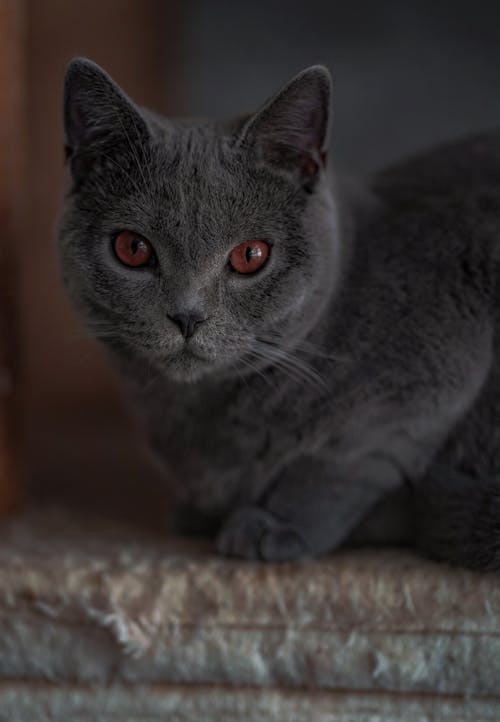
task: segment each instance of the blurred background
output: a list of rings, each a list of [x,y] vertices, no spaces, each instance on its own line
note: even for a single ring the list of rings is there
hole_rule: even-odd
[[[319,62],[329,65],[335,80],[332,160],[340,171],[364,173],[437,142],[500,125],[500,3],[451,1],[408,3],[386,0],[363,2],[250,0],[71,0],[0,0],[0,221],[2,225],[0,274],[2,298],[0,312],[11,327],[15,320],[15,345],[8,330],[0,330],[0,353],[13,359],[19,468],[25,498],[48,502],[58,501],[162,527],[168,502],[166,491],[121,400],[116,381],[97,345],[85,337],[60,288],[53,246],[53,229],[64,184],[60,98],[64,64],[74,55],[86,55],[102,65],[137,102],[167,114],[233,115],[255,108],[300,68]]]

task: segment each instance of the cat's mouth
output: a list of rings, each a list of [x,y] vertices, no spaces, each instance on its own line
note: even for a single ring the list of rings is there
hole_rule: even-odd
[[[188,341],[174,351],[173,349],[164,354],[160,353],[156,361],[162,368],[164,373],[176,381],[189,382],[195,381],[205,376],[219,373],[225,369],[227,373],[236,359],[232,359],[229,350],[222,354],[212,347],[204,348],[195,342]]]
[[[170,355],[164,362],[164,371],[170,376],[172,380],[180,382],[194,382],[211,372],[213,365],[213,360],[204,355],[197,350],[186,344],[174,355]]]
[[[203,355],[198,351],[193,349],[189,345],[185,344],[181,350],[179,356],[182,358],[189,360],[193,360],[200,361],[205,363],[209,363],[210,359]]]
[[[170,348],[167,344],[160,343],[156,348],[158,355],[158,360],[162,362],[172,363],[175,365],[181,364],[185,362],[189,363],[194,361],[206,363],[211,363],[213,360],[203,350],[199,348],[198,344],[187,341],[182,343],[176,348]]]

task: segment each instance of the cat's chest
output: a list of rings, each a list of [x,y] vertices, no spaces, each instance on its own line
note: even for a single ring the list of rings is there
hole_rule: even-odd
[[[191,458],[197,456],[216,462],[219,458],[228,466],[233,458],[240,464],[245,455],[255,455],[262,449],[268,428],[268,417],[265,409],[256,407],[252,400],[224,394],[219,397],[206,395],[199,398],[183,399],[176,398],[165,418],[162,429],[166,452],[172,457],[183,455],[189,450]]]
[[[201,391],[195,387],[165,389],[146,402],[149,430],[152,443],[177,491],[179,502],[193,504],[204,510],[226,508],[236,503],[250,503],[258,498],[270,480],[308,444],[315,425],[311,423],[310,405],[307,395],[287,387],[255,379],[247,383],[212,387]]]
[[[198,393],[190,389],[183,391],[174,390],[163,398],[157,399],[155,413],[150,416],[149,425],[154,445],[172,471],[184,478],[201,477],[215,473],[227,475],[235,470],[262,463],[266,458],[271,442],[273,409],[257,395],[242,394],[238,388],[228,389],[221,388]]]

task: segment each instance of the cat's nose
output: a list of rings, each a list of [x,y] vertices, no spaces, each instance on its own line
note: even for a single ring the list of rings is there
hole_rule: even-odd
[[[187,340],[193,335],[197,327],[207,319],[196,313],[180,313],[172,315],[167,314],[170,320],[177,325],[183,337]]]

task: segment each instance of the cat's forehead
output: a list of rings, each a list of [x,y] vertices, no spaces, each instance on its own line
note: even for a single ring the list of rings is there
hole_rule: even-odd
[[[172,222],[189,229],[203,229],[209,233],[220,228],[221,223],[231,228],[240,224],[251,225],[257,221],[263,222],[265,218],[272,219],[283,200],[283,193],[280,184],[264,178],[246,156],[234,147],[234,135],[231,127],[209,122],[195,124],[179,122],[169,128],[155,145],[155,161],[148,171],[153,174],[157,211],[169,216]]]
[[[178,251],[179,257],[195,253],[201,264],[232,245],[253,238],[280,238],[285,231],[284,226],[293,220],[296,199],[290,197],[290,186],[258,169],[252,159],[233,146],[236,135],[233,126],[216,122],[199,122],[180,121],[158,128],[149,145],[133,149],[127,144],[127,174],[118,194],[103,196],[103,215],[112,217],[109,222],[113,227],[119,225],[137,230],[158,244],[159,248],[168,247],[172,253]]]
[[[202,119],[184,120],[180,119],[175,121],[165,121],[153,142],[158,156],[163,159],[164,163],[171,166],[172,171],[189,176],[193,182],[207,178],[234,164],[238,154],[235,150],[235,124]]]
[[[227,150],[234,143],[237,126],[234,122],[199,118],[189,119],[166,120],[163,126],[164,131],[163,136],[165,144],[169,149],[173,147],[180,151],[185,160],[195,160],[201,156],[219,155],[223,151]]]

